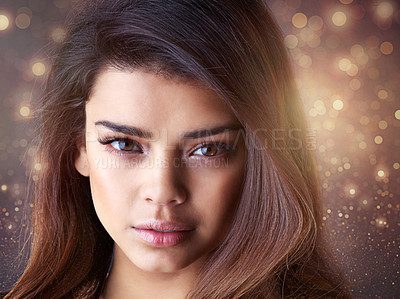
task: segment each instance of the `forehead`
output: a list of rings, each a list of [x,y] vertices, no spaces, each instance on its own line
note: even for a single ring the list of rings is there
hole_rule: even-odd
[[[237,122],[235,116],[224,101],[213,91],[195,82],[165,76],[142,70],[124,71],[126,70],[107,69],[99,74],[96,80],[86,108],[88,120],[95,122],[99,120],[105,120],[128,124],[137,125],[151,129],[158,129],[167,128],[172,130],[182,128],[191,129],[221,125],[223,123]]]

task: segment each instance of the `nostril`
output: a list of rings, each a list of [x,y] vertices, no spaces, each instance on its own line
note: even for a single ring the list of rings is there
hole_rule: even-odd
[[[157,198],[153,199],[152,197],[146,197],[145,200],[146,202],[160,206],[170,206],[179,205],[185,202],[185,198],[182,197],[170,199],[166,198]]]

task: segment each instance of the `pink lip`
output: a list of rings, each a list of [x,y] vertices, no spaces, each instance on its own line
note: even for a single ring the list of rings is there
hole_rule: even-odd
[[[185,224],[174,222],[159,221],[155,220],[151,220],[140,224],[133,227],[134,230],[142,240],[151,245],[155,247],[169,247],[174,246],[182,242],[191,235],[194,230],[192,226]]]

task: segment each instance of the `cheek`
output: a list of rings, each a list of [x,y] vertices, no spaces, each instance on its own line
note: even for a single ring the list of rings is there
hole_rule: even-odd
[[[208,170],[198,171],[196,180],[193,184],[193,203],[196,207],[197,212],[202,216],[205,227],[205,233],[219,235],[215,237],[221,238],[226,232],[229,227],[241,195],[241,188],[243,180],[243,169],[240,164],[236,166],[209,171],[205,173]]]
[[[96,158],[89,158],[90,174],[90,182],[93,201],[96,212],[103,225],[109,233],[112,233],[113,228],[117,227],[119,223],[125,223],[125,218],[127,218],[126,211],[129,211],[132,203],[129,199],[134,187],[133,183],[134,181],[129,179],[126,169],[121,168],[116,161],[119,161],[117,159],[108,157],[101,157],[101,155],[97,155]],[[114,221],[117,219],[122,220],[123,221]]]

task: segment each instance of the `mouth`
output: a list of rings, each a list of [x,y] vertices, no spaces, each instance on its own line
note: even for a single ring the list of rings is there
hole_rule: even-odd
[[[191,236],[196,229],[192,226],[187,224],[175,222],[171,222],[151,220],[132,227],[133,229],[139,237],[141,239],[148,245],[155,247],[170,247],[175,246],[181,243]]]

